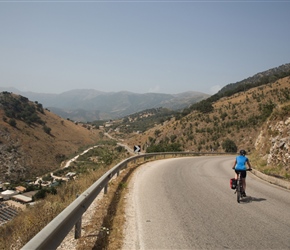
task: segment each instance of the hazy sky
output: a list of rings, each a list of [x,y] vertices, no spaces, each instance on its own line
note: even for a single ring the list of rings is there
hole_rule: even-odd
[[[188,91],[197,91],[213,94],[221,87],[244,79],[262,71],[290,62],[290,1],[153,1],[56,1],[0,0],[0,87],[14,87],[24,91],[51,93],[59,93],[74,89],[94,89],[107,92],[128,91],[138,93],[156,92],[173,94]]]

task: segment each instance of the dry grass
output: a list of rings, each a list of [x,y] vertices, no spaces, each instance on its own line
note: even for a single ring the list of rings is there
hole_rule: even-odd
[[[256,153],[251,155],[251,162],[255,169],[267,175],[273,176],[277,178],[279,178],[290,181],[290,173],[289,169],[285,168],[285,165],[281,164],[274,165],[270,164],[267,164],[267,160],[259,155],[260,154]]]
[[[88,249],[121,249],[123,241],[123,227],[125,220],[125,212],[124,197],[127,191],[127,184],[130,178],[131,174],[136,168],[136,164],[128,166],[125,170],[123,170],[117,178],[112,181],[109,186],[108,193],[104,195],[101,201],[100,201],[93,217],[90,224],[83,228],[83,235],[78,241],[77,245],[77,249],[81,250]]]

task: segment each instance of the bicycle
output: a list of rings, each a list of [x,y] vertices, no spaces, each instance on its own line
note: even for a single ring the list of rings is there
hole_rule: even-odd
[[[234,168],[234,171],[236,171],[238,176],[235,189],[235,193],[237,194],[237,202],[240,203],[241,198],[246,197],[244,194],[243,185],[242,186],[242,181],[241,172],[243,171],[235,170]],[[253,169],[247,169],[244,171],[250,171]]]

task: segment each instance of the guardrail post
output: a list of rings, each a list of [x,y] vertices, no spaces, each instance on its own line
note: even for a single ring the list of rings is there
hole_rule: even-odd
[[[75,239],[79,239],[81,236],[81,229],[82,221],[82,217],[76,222],[75,227]]]
[[[113,176],[112,172],[109,176],[108,174],[108,178],[107,176],[108,180],[104,187],[104,194],[107,194],[108,190],[108,184],[111,179]]]
[[[75,227],[75,234],[74,238],[77,239],[79,239],[81,236],[81,231],[82,219],[82,215],[79,220],[76,222]],[[79,194],[77,194],[76,197],[77,199],[79,196]]]

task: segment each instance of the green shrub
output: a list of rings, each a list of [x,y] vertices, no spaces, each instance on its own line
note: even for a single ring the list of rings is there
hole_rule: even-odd
[[[48,134],[52,133],[51,132],[51,128],[50,128],[45,125],[43,127],[44,132]]]
[[[222,148],[226,151],[225,152],[229,153],[233,153],[237,152],[237,146],[234,141],[231,140],[227,138],[222,144]]]
[[[11,125],[12,127],[16,127],[17,125],[17,124],[16,120],[12,118],[13,119],[9,119],[9,123],[8,121],[9,125]]]

